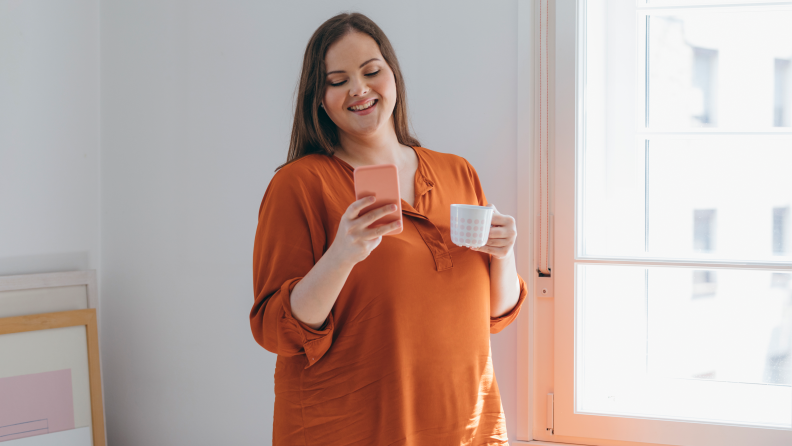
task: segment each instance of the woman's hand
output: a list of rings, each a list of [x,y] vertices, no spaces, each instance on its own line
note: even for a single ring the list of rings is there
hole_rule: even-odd
[[[341,218],[335,239],[327,251],[303,278],[295,286],[291,292],[290,299],[292,315],[298,320],[317,330],[324,324],[332,308],[354,265],[367,257],[373,249],[379,245],[382,239],[382,235],[399,227],[400,220],[377,228],[368,228],[374,221],[396,210],[396,205],[385,205],[360,216],[360,211],[375,201],[374,197],[364,197],[350,205]]]
[[[336,260],[351,267],[368,257],[372,250],[381,243],[383,235],[400,227],[402,223],[400,220],[374,228],[368,228],[372,223],[386,215],[397,211],[397,205],[386,205],[372,210],[364,215],[360,216],[360,211],[375,201],[375,197],[364,197],[351,204],[341,218],[335,239],[327,252]]]
[[[515,218],[499,213],[494,205],[490,205],[494,208],[488,241],[485,246],[478,248],[471,248],[472,250],[485,253],[492,254],[494,258],[501,260],[506,259],[513,256],[513,249],[517,235]]]

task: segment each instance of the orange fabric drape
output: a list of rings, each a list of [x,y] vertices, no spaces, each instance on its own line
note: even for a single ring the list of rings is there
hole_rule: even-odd
[[[415,207],[403,202],[403,233],[385,238],[369,257],[354,267],[322,330],[314,330],[292,316],[289,295],[294,286],[314,265],[333,242],[341,215],[354,200],[353,167],[336,157],[311,154],[277,171],[262,200],[253,259],[255,302],[249,317],[255,341],[276,355],[273,445],[508,445],[505,421],[491,358],[489,335],[500,331],[516,319],[527,293],[525,282],[520,278],[520,297],[514,309],[499,318],[490,318],[489,255],[453,245],[449,237],[450,203],[487,205],[477,173],[464,158],[414,147],[420,161],[415,177]]]

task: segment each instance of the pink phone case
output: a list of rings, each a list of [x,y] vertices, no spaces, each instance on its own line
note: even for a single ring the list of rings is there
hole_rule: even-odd
[[[373,223],[370,227],[376,227],[396,221],[402,221],[402,211],[397,167],[391,163],[381,165],[365,166],[355,169],[354,174],[355,191],[356,199],[360,199],[367,196],[376,196],[376,201],[362,210],[360,215],[388,204],[393,204],[397,205],[397,211],[386,215]],[[402,232],[402,228],[400,227],[384,235],[395,235]]]

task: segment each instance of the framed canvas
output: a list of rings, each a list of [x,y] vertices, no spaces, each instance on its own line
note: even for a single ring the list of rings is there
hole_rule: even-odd
[[[12,446],[33,444],[46,445],[105,446],[104,422],[98,338],[95,308],[71,311],[0,318],[0,383],[0,444]],[[81,438],[75,442],[66,442],[64,437],[70,435]]]
[[[56,312],[92,308],[96,308],[98,300],[95,270],[6,276],[0,277],[0,318],[32,314]]]
[[[0,446],[89,446],[106,444],[97,328],[95,308],[97,301],[95,270],[69,272],[8,276],[0,277],[0,359],[0,427]]]

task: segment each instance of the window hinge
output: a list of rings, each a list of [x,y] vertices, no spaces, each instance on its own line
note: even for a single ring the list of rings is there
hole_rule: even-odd
[[[553,393],[548,393],[547,396],[546,424],[546,429],[552,436],[554,433],[554,397]]]

